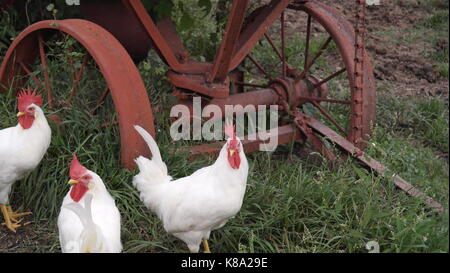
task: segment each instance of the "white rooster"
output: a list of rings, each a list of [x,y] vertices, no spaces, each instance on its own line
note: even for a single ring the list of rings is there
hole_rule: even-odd
[[[72,186],[70,190],[64,199],[58,219],[59,238],[61,247],[63,253],[118,253],[122,251],[122,245],[120,235],[121,229],[120,220],[120,214],[115,204],[115,201],[106,188],[101,178],[95,173],[80,164],[75,154],[70,166],[70,178],[69,182]],[[84,207],[77,203],[81,200],[84,204]]]
[[[189,176],[174,180],[168,175],[166,164],[162,161],[159,149],[151,135],[138,125],[134,127],[147,143],[153,156],[151,160],[141,156],[135,160],[140,171],[133,179],[133,184],[140,193],[140,198],[148,208],[155,212],[162,222],[166,231],[185,242],[191,252],[197,253],[202,242],[205,252],[210,252],[208,241],[211,231],[220,228],[225,225],[227,221],[238,213],[242,205],[245,192],[248,172],[248,163],[240,140],[236,135],[232,124],[226,123],[225,132],[229,137],[226,143],[222,148],[218,157],[213,165],[200,169]]]
[[[14,182],[23,178],[30,172],[37,167],[45,154],[50,144],[51,138],[51,130],[43,111],[40,107],[43,103],[42,96],[37,94],[35,89],[32,93],[29,88],[25,92],[24,88],[18,95],[18,112],[17,116],[19,121],[15,127],[11,127],[0,130],[0,209],[3,215],[6,227],[16,233],[16,229],[21,226],[19,217],[30,214],[32,212],[18,213],[14,212],[9,203],[9,193]]]

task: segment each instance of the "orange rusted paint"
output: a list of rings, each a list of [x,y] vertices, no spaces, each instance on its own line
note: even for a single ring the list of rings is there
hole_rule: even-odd
[[[8,50],[0,68],[0,83],[7,87],[11,85],[15,75],[20,74],[24,75],[27,73],[21,69],[20,62],[29,67],[39,55],[37,38],[41,34],[45,34],[50,31],[59,31],[70,35],[83,45],[98,65],[103,76],[110,89],[118,116],[121,144],[121,158],[123,166],[130,169],[135,167],[134,158],[141,154],[148,155],[148,148],[142,139],[133,128],[135,124],[140,125],[155,136],[152,110],[146,90],[138,70],[122,45],[108,32],[99,26],[89,21],[77,19],[68,19],[66,20],[53,20],[41,21],[30,26],[20,33]]]

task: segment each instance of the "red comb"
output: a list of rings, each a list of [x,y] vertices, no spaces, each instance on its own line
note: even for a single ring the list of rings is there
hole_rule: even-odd
[[[73,159],[70,166],[70,170],[69,174],[72,180],[73,179],[77,179],[81,177],[87,170],[87,168],[81,165],[78,160],[75,154],[73,155]]]
[[[29,86],[27,90],[23,89],[19,92],[18,97],[18,107],[19,111],[25,111],[26,107],[33,103],[38,106],[41,106],[43,102],[42,97],[42,95],[36,95],[36,88],[32,93]]]
[[[235,127],[232,122],[233,121],[227,120],[226,121],[224,128],[225,134],[229,136],[230,138],[235,139],[236,135],[235,134]]]

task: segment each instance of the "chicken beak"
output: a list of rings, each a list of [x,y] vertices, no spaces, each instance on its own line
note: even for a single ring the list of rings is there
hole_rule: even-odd
[[[233,149],[228,152],[230,152],[230,156],[234,156],[233,155],[235,152],[235,150]]]
[[[78,183],[79,181],[72,179],[71,178],[68,182],[68,184],[69,184],[73,185]]]
[[[24,112],[18,112],[17,115],[17,117],[20,117],[26,115],[26,113]]]

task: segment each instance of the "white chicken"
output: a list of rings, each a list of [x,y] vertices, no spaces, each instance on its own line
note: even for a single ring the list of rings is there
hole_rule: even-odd
[[[189,176],[174,180],[168,175],[166,164],[162,161],[159,149],[151,135],[138,125],[134,127],[147,143],[153,156],[151,160],[141,156],[135,160],[140,171],[133,179],[133,184],[140,193],[140,198],[146,206],[154,212],[161,220],[166,231],[185,242],[191,252],[198,253],[201,242],[205,252],[210,252],[208,241],[211,231],[223,227],[229,219],[234,217],[239,211],[242,205],[245,192],[248,173],[248,163],[240,140],[236,135],[232,124],[226,123],[225,132],[229,137],[226,143],[222,148],[218,157],[213,165],[200,169]]]
[[[58,227],[60,244],[63,253],[118,253],[122,251],[120,214],[115,204],[115,200],[108,192],[101,178],[95,173],[80,164],[75,154],[70,166],[70,177],[69,184],[73,184],[70,190],[64,198],[60,213],[58,217]],[[84,202],[84,207],[77,202]]]
[[[18,95],[18,109],[19,111],[17,115],[19,122],[15,127],[11,127],[0,130],[0,209],[3,215],[6,227],[16,233],[16,229],[21,226],[19,217],[30,214],[32,212],[18,213],[14,212],[9,203],[9,195],[14,182],[23,178],[30,172],[37,167],[45,154],[50,144],[51,138],[51,130],[43,111],[40,107],[43,103],[42,96],[36,94],[36,88],[32,93],[28,87],[27,91],[23,89]]]

